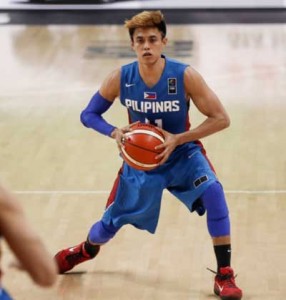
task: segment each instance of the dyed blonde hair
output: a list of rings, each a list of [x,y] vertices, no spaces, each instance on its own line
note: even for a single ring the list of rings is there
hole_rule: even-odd
[[[163,39],[166,35],[166,25],[165,21],[164,16],[160,10],[156,10],[158,11],[144,11],[134,16],[129,20],[125,20],[125,27],[129,30],[129,34],[132,41],[133,41],[133,37],[135,29],[140,28],[156,27],[161,32]]]

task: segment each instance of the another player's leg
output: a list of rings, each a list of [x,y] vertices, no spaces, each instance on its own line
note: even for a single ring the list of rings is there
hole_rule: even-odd
[[[230,227],[230,223],[228,210],[222,186],[219,182],[214,182],[203,194],[201,198],[204,206],[207,212],[207,219],[208,229],[213,241],[214,249],[217,261],[217,271],[215,273],[214,291],[216,295],[220,296],[221,299],[226,300],[240,300],[242,297],[242,290],[237,287],[233,270],[231,267],[231,250]]]
[[[94,258],[99,252],[100,246],[108,242],[115,235],[119,228],[116,228],[112,225],[106,225],[101,220],[92,226],[88,235],[87,240],[75,246],[64,249],[60,251],[55,255],[55,259],[57,263],[60,274],[64,273],[70,270],[75,266],[86,261]]]

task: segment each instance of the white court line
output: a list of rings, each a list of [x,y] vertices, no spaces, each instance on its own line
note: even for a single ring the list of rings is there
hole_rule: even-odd
[[[61,194],[76,195],[80,195],[105,194],[109,194],[110,192],[111,191],[103,190],[94,191],[68,190],[56,190],[52,191],[38,190],[32,190],[30,191],[14,191],[15,194],[20,194],[33,195],[40,194],[38,195],[45,194],[49,195],[52,194]],[[286,194],[286,190],[225,190],[226,195],[227,194]]]
[[[225,193],[228,194],[286,194],[286,190],[252,190],[225,190]]]

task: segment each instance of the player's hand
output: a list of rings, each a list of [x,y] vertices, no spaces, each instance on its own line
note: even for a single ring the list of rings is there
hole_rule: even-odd
[[[157,129],[161,131],[164,134],[165,138],[165,142],[155,148],[157,150],[163,149],[162,153],[158,154],[156,157],[157,160],[158,158],[158,165],[161,165],[165,163],[168,159],[171,154],[174,150],[179,144],[178,136],[174,134],[172,134],[166,131],[161,128],[157,127]]]
[[[119,129],[120,128],[115,128],[113,132],[111,133],[111,137],[115,139],[119,150],[121,153],[121,148],[125,146],[124,145],[125,133],[132,131],[132,129],[131,127],[135,124],[139,123],[139,121],[138,121],[124,127]]]
[[[111,134],[111,137],[116,141],[118,149],[120,150],[118,151],[121,151],[121,147],[124,145],[122,143],[124,135],[123,129],[115,128]]]

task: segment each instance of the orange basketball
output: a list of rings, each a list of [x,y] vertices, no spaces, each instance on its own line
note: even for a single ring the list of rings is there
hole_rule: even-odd
[[[138,123],[131,126],[132,131],[125,134],[125,138],[123,142],[124,147],[121,148],[121,153],[123,158],[127,164],[134,168],[138,170],[142,170],[146,171],[154,169],[158,166],[158,160],[154,158],[164,150],[156,150],[155,147],[163,143],[165,139],[163,134],[158,130],[156,126],[150,124]]]

